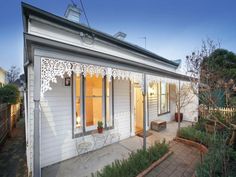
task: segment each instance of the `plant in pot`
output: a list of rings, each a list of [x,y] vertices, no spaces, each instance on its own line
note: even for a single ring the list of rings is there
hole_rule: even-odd
[[[98,133],[103,133],[103,122],[102,121],[98,121],[97,123],[97,127]]]
[[[182,122],[183,118],[183,113],[181,112],[183,108],[192,102],[194,95],[191,91],[191,89],[190,85],[184,82],[185,83],[183,83],[179,81],[176,88],[172,87],[171,92],[170,90],[171,95],[170,95],[173,100],[175,100],[176,106],[175,121],[178,122],[178,129],[180,129],[180,122]]]

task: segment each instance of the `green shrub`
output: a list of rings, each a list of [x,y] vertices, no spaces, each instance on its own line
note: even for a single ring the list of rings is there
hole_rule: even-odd
[[[230,177],[235,177],[236,175],[236,168],[235,170],[236,162],[236,153],[231,147],[227,145],[228,133],[229,132],[223,132],[215,134],[216,135],[209,134],[203,131],[196,129],[196,127],[184,127],[183,129],[182,127],[178,133],[179,137],[194,141],[202,144],[208,147],[208,152],[204,157],[204,159],[203,163],[198,165],[196,169],[196,177],[223,177],[221,176]]]
[[[161,158],[168,150],[168,145],[163,142],[161,143],[157,143],[146,150],[141,149],[134,153],[131,153],[128,159],[121,160],[117,160],[110,165],[105,166],[102,170],[97,172],[96,174],[92,174],[92,176],[105,177],[134,177],[151,165],[154,162]]]
[[[8,84],[4,86],[5,87],[0,88],[0,102],[3,103],[15,104],[19,102],[20,100],[20,94],[18,89],[15,85],[11,84]]]
[[[178,133],[178,136],[181,138],[183,138],[197,142],[202,144],[206,146],[209,146],[212,142],[214,137],[212,136],[214,135],[211,135],[205,132],[198,130],[194,127],[183,127],[183,129],[182,127]]]
[[[208,153],[204,156],[204,160],[203,163],[198,165],[196,169],[196,176],[199,177],[221,177],[223,176],[228,177],[232,177],[236,176],[235,166],[236,164],[236,154],[230,146],[226,145],[226,135],[218,135],[216,139],[214,139],[214,140],[209,148],[209,149]]]
[[[198,120],[198,121],[194,126],[194,128],[201,131],[205,131],[205,125],[207,121],[207,120],[202,117],[201,116]]]

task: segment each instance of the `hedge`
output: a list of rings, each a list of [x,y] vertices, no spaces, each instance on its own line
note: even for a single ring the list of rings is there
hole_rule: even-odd
[[[17,103],[20,101],[20,94],[18,89],[17,86],[16,86],[12,84],[8,84],[4,86],[5,87],[0,88],[0,103],[16,104]]]

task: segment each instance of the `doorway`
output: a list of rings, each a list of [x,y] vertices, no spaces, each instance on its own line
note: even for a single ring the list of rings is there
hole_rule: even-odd
[[[143,131],[143,97],[141,88],[137,86],[134,86],[134,118],[135,130],[135,134],[137,134]]]

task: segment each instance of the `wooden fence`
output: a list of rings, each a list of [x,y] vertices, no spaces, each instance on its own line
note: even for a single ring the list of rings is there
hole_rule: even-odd
[[[225,107],[215,108],[211,108],[207,109],[207,107],[202,105],[201,104],[199,109],[200,111],[200,115],[203,116],[207,115],[208,113],[219,112],[222,114],[225,119],[226,120],[230,121],[235,115],[236,117],[236,108],[229,108]]]
[[[16,121],[20,118],[20,103],[13,105],[4,104],[0,104],[0,145],[2,145],[7,137],[10,136],[11,136],[12,130],[15,126],[16,125]]]

